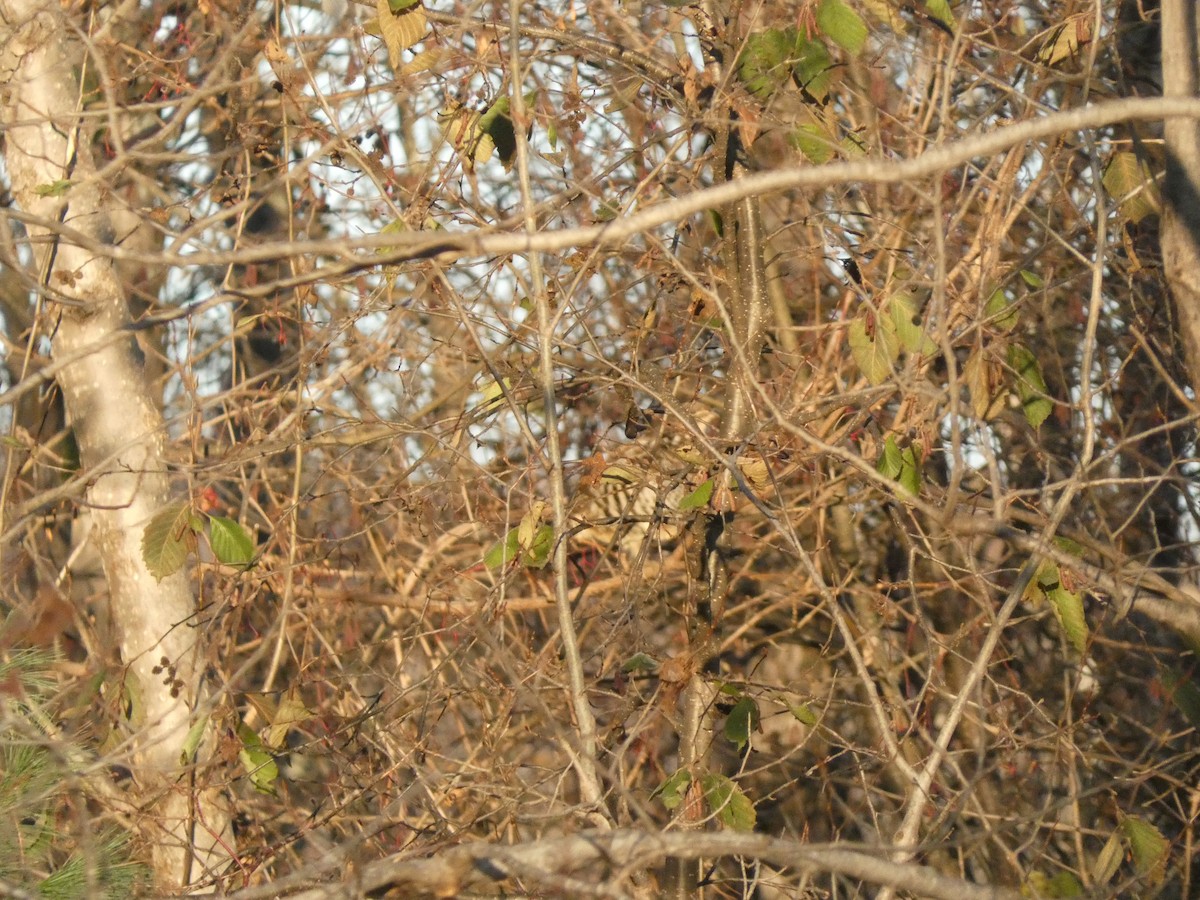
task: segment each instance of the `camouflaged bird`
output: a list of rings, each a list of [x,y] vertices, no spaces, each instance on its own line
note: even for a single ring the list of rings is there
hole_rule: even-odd
[[[627,443],[612,441],[607,448],[585,461],[571,511],[576,541],[606,548],[614,545],[622,557],[631,558],[677,540],[687,522],[703,502],[697,503],[694,494],[720,464],[680,422],[667,419]],[[711,440],[717,417],[706,411],[689,411],[693,418],[690,424]]]

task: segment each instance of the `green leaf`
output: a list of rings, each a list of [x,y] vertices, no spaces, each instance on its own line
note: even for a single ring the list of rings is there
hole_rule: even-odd
[[[867,145],[864,139],[854,133],[847,133],[841,141],[840,146],[843,156],[848,159],[859,158],[863,157],[867,155]]]
[[[485,112],[481,114],[479,121],[479,126],[481,130],[486,132],[490,128],[494,126],[496,121],[501,118],[508,117],[510,112],[510,97],[507,95],[502,95],[496,99],[493,103]]]
[[[1081,655],[1085,650],[1088,638],[1088,629],[1085,618],[1082,594],[1068,589],[1058,564],[1048,558],[1040,563],[1035,577],[1026,590],[1025,598],[1035,603],[1043,598],[1050,604],[1061,629],[1069,644]]]
[[[824,100],[828,91],[833,61],[824,43],[818,40],[810,40],[793,27],[785,29],[769,29],[749,36],[738,63],[738,74],[749,91],[762,101],[767,102],[790,76],[799,87],[818,100]]]
[[[837,145],[833,143],[823,128],[815,124],[802,124],[793,129],[787,136],[788,143],[815,165],[820,165],[829,161],[834,155]]]
[[[493,105],[479,117],[477,124],[478,131],[489,139],[506,171],[510,170],[515,157],[516,147],[516,138],[515,127],[510,114],[510,98],[506,95],[497,99]],[[523,96],[527,110],[533,107],[536,100],[536,93],[532,92]]]
[[[1084,896],[1082,885],[1071,872],[1061,871],[1050,877],[1039,871],[1031,872],[1022,893],[1043,900],[1054,900],[1054,898],[1071,898]]]
[[[221,516],[211,516],[209,523],[209,541],[215,556],[223,564],[245,568],[252,564],[256,547],[253,540],[237,521]]]
[[[883,449],[877,464],[877,471],[882,475],[898,482],[902,492],[911,496],[919,495],[921,486],[920,455],[916,447],[911,445],[903,449],[898,446],[894,435],[889,435],[885,440]]]
[[[146,719],[146,705],[142,683],[136,674],[130,669],[126,669],[122,676],[118,689],[119,703],[119,711],[135,729],[144,726]]]
[[[893,480],[899,477],[902,470],[903,463],[900,449],[893,435],[888,435],[885,440],[883,449],[877,464],[877,471],[885,477]]]
[[[836,44],[852,55],[858,55],[864,47],[868,33],[866,25],[856,11],[849,6],[842,0],[822,0],[816,11],[816,20],[821,32]]]
[[[948,0],[925,0],[925,7],[927,12],[931,19],[942,24],[952,32],[956,29],[956,23]]]
[[[635,654],[622,664],[621,671],[625,673],[638,672],[652,672],[658,669],[659,664],[655,659],[647,654],[639,652]]]
[[[1057,564],[1050,560],[1043,559],[1039,563],[1038,569],[1034,578],[1027,587],[1024,596],[1027,601],[1035,603],[1044,599],[1046,594],[1060,584],[1060,577]]]
[[[239,758],[256,790],[266,794],[275,794],[274,784],[279,775],[279,769],[271,753],[266,750],[262,742],[254,731],[242,721],[237,728],[238,736],[242,743]]]
[[[704,508],[708,505],[714,490],[714,479],[707,479],[678,503],[678,511],[685,511]]]
[[[210,720],[207,715],[203,715],[191,726],[186,736],[180,756],[180,766],[187,766],[193,762]]]
[[[196,546],[196,519],[187,503],[179,502],[163,508],[151,518],[144,531],[142,541],[142,556],[148,570],[159,581],[176,573],[181,569],[187,556]]]
[[[37,195],[41,197],[56,197],[61,196],[69,190],[73,183],[68,180],[61,179],[51,183],[36,186],[34,190]]]
[[[541,568],[547,564],[554,545],[555,532],[552,525],[543,522],[549,505],[543,500],[534,500],[517,527],[509,532],[502,543],[493,547],[485,557],[485,564],[495,569],[519,554],[520,563],[526,567]]]
[[[602,198],[598,201],[593,214],[594,221],[598,223],[614,221],[620,217],[622,213],[622,209],[620,205],[611,201]]]
[[[802,703],[788,706],[790,714],[798,721],[807,726],[812,727],[816,726],[818,722],[818,718],[807,704]]]
[[[1001,288],[997,288],[988,299],[985,305],[984,314],[988,321],[990,326],[1002,332],[1008,332],[1018,323],[1018,317],[1016,309],[1010,302],[1006,294]]]
[[[880,385],[893,374],[893,364],[900,356],[900,344],[895,329],[895,321],[889,316],[881,316],[870,310],[851,321],[849,328],[849,342],[852,355],[863,374],[872,385]]]
[[[1030,289],[1041,289],[1044,285],[1044,280],[1035,273],[1025,269],[1021,269],[1019,275]]]
[[[549,561],[554,544],[555,533],[552,525],[547,523],[539,526],[533,534],[521,559],[523,565],[530,568],[543,568]]]
[[[1161,201],[1157,186],[1146,162],[1139,159],[1137,153],[1122,151],[1114,154],[1105,167],[1102,182],[1106,192],[1118,201],[1119,211],[1126,219],[1135,224],[1147,217],[1161,212]]]
[[[1167,669],[1162,676],[1163,685],[1169,693],[1174,704],[1194,727],[1200,728],[1200,689],[1191,678],[1173,669]]]
[[[1163,882],[1169,850],[1169,841],[1152,825],[1139,817],[1126,817],[1120,825],[1128,842],[1136,870],[1152,884],[1156,885]]]
[[[484,565],[490,569],[498,569],[504,566],[517,556],[520,550],[519,537],[519,527],[514,527],[507,532],[504,538],[499,541],[485,554]]]
[[[914,497],[919,495],[922,481],[920,468],[921,462],[918,448],[913,444],[901,451],[901,471],[897,480],[904,492]]]
[[[654,796],[660,797],[664,805],[669,811],[678,807],[692,781],[691,773],[685,769],[680,769],[675,772],[664,781],[654,793]]]
[[[1053,404],[1047,395],[1047,388],[1036,357],[1022,345],[1015,344],[1009,347],[1008,361],[1016,377],[1015,389],[1028,422],[1035,428],[1041,425],[1053,410]]]
[[[724,826],[734,831],[747,832],[753,831],[756,823],[756,812],[752,803],[736,783],[726,776],[718,774],[711,774],[701,777],[701,787],[707,803],[718,819]]]
[[[832,75],[833,61],[828,50],[822,42],[815,40],[807,40],[801,35],[796,42],[795,60],[792,66],[792,76],[797,86],[819,101],[825,101]]]
[[[402,12],[407,9],[421,2],[421,0],[388,0],[388,6],[393,14]]]
[[[1054,545],[1061,550],[1076,557],[1082,557],[1084,554],[1084,547],[1078,542],[1068,537],[1062,536],[1055,536],[1053,540]]]
[[[895,292],[887,304],[888,311],[895,326],[895,332],[901,346],[905,351],[930,356],[936,354],[938,347],[925,332],[922,326],[917,302],[913,296],[905,292]]]
[[[1084,615],[1084,607],[1081,593],[1068,591],[1060,584],[1046,591],[1046,597],[1052,607],[1061,628],[1070,645],[1080,654],[1085,653],[1088,637],[1088,629]]]
[[[1050,880],[1047,886],[1050,896],[1057,898],[1078,898],[1086,895],[1082,884],[1072,871],[1058,871]]]
[[[799,36],[796,28],[782,29],[771,28],[748,36],[738,63],[738,74],[749,91],[761,100],[767,101],[791,74],[792,60]]]
[[[759,728],[760,714],[757,702],[749,697],[743,696],[734,706],[726,717],[724,728],[724,734],[727,739],[736,746],[739,753],[743,751],[750,741],[752,733]]]

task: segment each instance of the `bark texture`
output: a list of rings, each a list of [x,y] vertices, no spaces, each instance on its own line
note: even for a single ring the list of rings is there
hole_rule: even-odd
[[[1200,387],[1200,122],[1191,118],[1167,118],[1164,125],[1166,156],[1165,204],[1161,234],[1164,269],[1177,308],[1179,338],[1185,352],[1192,388]],[[1200,43],[1197,36],[1197,5],[1189,0],[1163,0],[1161,12],[1163,95],[1168,98],[1192,98],[1197,96]]]
[[[111,261],[71,243],[59,227],[108,245],[115,236],[88,146],[86,118],[82,118],[80,71],[97,62],[83,55],[58,4],[33,0],[0,1],[0,67],[6,167],[17,204],[41,223],[27,229],[43,291],[42,301],[59,321],[52,342],[56,360],[69,362],[58,377],[91,486],[86,497],[94,522],[92,538],[102,558],[123,659],[142,699],[130,765],[140,790],[157,879],[163,888],[187,886],[215,873],[228,858],[228,821],[212,798],[195,797],[179,760],[197,699],[200,671],[192,592],[184,574],[156,581],[143,562],[141,544],[145,523],[168,499],[168,478],[163,456],[163,419],[149,392],[142,357],[134,338],[127,299]],[[65,191],[47,191],[44,186],[70,182]]]

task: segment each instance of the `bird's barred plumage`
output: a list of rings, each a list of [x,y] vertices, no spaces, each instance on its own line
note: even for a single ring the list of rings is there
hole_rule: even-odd
[[[605,547],[614,544],[623,557],[629,558],[675,540],[694,511],[681,509],[680,505],[709,475],[711,453],[700,448],[689,428],[668,420],[628,443],[613,443],[586,462],[572,506],[572,517],[577,541]],[[705,414],[688,423],[708,436],[715,425],[715,417]]]

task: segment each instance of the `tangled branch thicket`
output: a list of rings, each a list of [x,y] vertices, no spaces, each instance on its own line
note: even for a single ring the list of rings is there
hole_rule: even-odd
[[[741,221],[733,205],[645,232],[619,247],[481,259],[445,254],[345,271],[344,259],[293,253],[303,240],[475,229],[551,231],[611,221],[747,172],[857,158],[909,159],[962,138],[1106,98],[1155,92],[1143,54],[1156,20],[1137,4],[997,3],[901,10],[883,3],[774,4],[580,3],[567,12],[477,4],[437,10],[425,39],[389,61],[373,9],[202,2],[89,11],[76,35],[88,60],[80,104],[110,203],[138,340],[165,412],[175,483],[197,514],[229,516],[255,537],[258,561],[245,571],[219,564],[202,544],[192,571],[221,746],[194,777],[234,798],[237,866],[212,876],[225,890],[331,878],[313,867],[325,858],[417,860],[475,840],[523,844],[594,827],[754,831],[799,842],[847,844],[970,883],[1191,896],[1197,774],[1194,423],[1159,265],[1154,182],[1109,173],[1159,171],[1154,126],[1115,126],[1028,143],[912,183],[782,191],[759,199],[765,352],[747,360],[733,301],[752,267],[730,247]],[[62,734],[36,733],[118,766],[130,722],[103,592],[78,516],[89,473],[73,467],[68,426],[53,392],[24,392],[7,408],[3,602],[13,610],[7,641],[57,645]],[[734,851],[687,874],[657,860],[626,869],[613,859],[587,887],[609,897],[677,888],[721,896],[870,896],[862,871]],[[4,216],[3,353],[7,390],[48,365],[56,318],[52,281],[33,306],[19,217]],[[770,27],[827,48],[819,86],[746,69]],[[538,862],[504,872],[511,890],[578,896],[583,884]],[[60,798],[74,823],[117,815],[107,801],[129,773],[94,767],[95,799]],[[469,116],[519,92],[531,120],[488,140]],[[829,8],[852,9],[868,27],[861,51],[839,46]],[[739,375],[750,375],[748,427],[728,427]],[[229,264],[167,267],[163,256],[198,250]],[[548,417],[541,353],[551,348],[554,414]],[[557,541],[566,541],[564,582],[552,576]],[[553,531],[555,479],[569,500]],[[514,89],[510,50],[515,25],[521,81]],[[556,423],[561,460],[547,448],[547,421]]]

